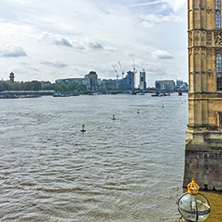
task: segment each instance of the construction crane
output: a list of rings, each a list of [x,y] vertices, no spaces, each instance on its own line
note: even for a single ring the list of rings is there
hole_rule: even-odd
[[[142,70],[144,73],[147,66],[147,63],[143,69]]]
[[[118,61],[122,75],[122,80],[124,76],[124,71],[122,69],[120,61]]]
[[[113,64],[113,68],[116,74],[116,75],[117,81],[119,76],[116,69],[114,65]]]
[[[133,66],[132,64],[134,74],[137,72],[135,66],[135,62],[133,58]]]

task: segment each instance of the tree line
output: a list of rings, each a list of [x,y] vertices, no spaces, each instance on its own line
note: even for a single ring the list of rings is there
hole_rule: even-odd
[[[79,91],[83,92],[87,91],[87,87],[86,86],[82,84],[78,84],[74,82],[72,83],[67,83],[63,82],[59,83],[52,83],[48,81],[46,82],[34,81],[31,81],[27,82],[0,82],[0,91],[13,90],[13,91],[22,90],[33,90],[31,91],[40,90],[54,90],[57,92],[68,92]]]

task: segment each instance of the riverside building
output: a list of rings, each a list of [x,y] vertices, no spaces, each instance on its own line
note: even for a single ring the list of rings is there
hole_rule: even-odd
[[[68,83],[76,83],[80,85],[84,85],[88,88],[86,89],[90,89],[91,87],[90,83],[90,79],[88,78],[68,78],[66,79],[58,79],[54,81],[57,83],[63,83],[61,82]]]
[[[155,81],[155,86],[156,90],[170,91],[174,91],[175,89],[175,84],[174,80],[157,80],[159,81]]]
[[[140,82],[139,86],[140,90],[145,90],[146,88],[146,73],[147,72],[143,71],[141,72],[140,73]]]

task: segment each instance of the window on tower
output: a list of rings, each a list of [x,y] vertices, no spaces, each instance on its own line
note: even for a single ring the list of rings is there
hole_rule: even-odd
[[[218,9],[218,11],[216,11],[216,28],[221,28],[221,13]]]
[[[222,55],[219,53],[217,53],[216,56],[216,64],[217,80],[217,91],[222,91]]]
[[[222,91],[222,74],[218,73],[220,74],[217,74],[217,91]]]
[[[221,9],[221,0],[215,0],[215,8],[217,9]]]
[[[216,71],[220,72],[221,70],[222,72],[222,55],[221,54],[217,54],[216,57]]]

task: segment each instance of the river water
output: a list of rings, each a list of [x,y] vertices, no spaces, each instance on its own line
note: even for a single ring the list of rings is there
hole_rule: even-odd
[[[185,134],[188,117],[187,93],[180,97],[176,93],[166,97],[153,97],[149,94],[137,96],[129,95],[114,95],[80,96],[60,98],[56,98],[49,96],[37,98],[10,99],[0,100],[0,221],[16,221],[89,222],[121,222],[128,222],[183,221],[178,213],[176,202],[183,192],[182,186],[184,167]],[[217,222],[222,221],[222,198],[221,194],[204,193],[210,201],[212,211],[207,221]],[[85,125],[86,133],[80,131],[83,123]],[[117,120],[111,120],[114,114]],[[139,108],[140,113],[136,113]]]

